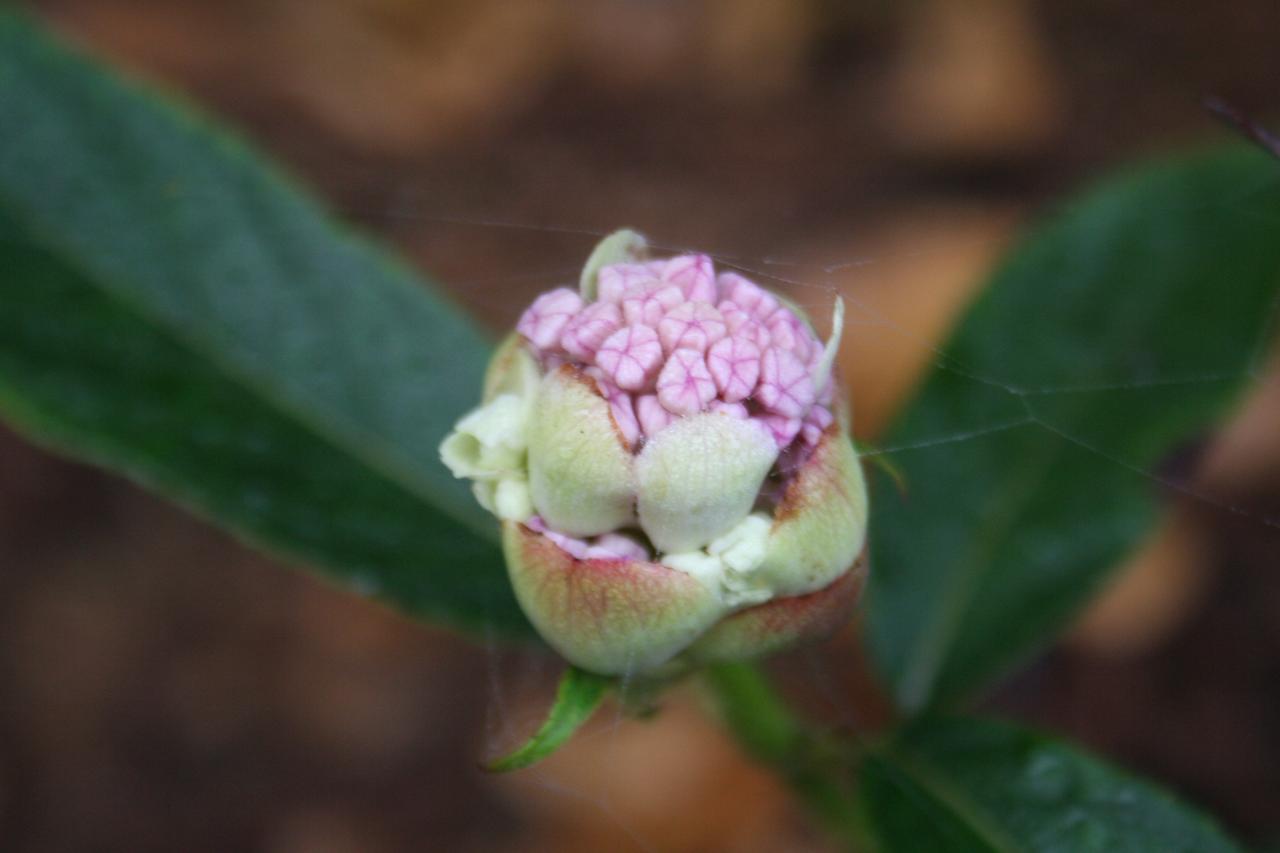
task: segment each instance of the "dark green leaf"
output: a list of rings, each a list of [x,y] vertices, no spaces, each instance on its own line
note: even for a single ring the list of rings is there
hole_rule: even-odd
[[[885,477],[874,483],[869,625],[873,651],[901,706],[912,711],[965,694],[1041,646],[1072,616],[1153,523],[1164,484],[1158,472],[1162,458],[1223,416],[1254,372],[1276,296],[1280,259],[1280,164],[1251,150],[1229,148],[1160,163],[1105,183],[1034,234],[1004,265],[943,348],[946,354],[882,446],[892,449],[908,486],[904,498]]]
[[[476,401],[488,344],[462,314],[404,268],[340,230],[244,146],[204,121],[112,76],[54,43],[22,14],[0,10],[0,239],[0,412],[36,439],[123,472],[258,540],[333,569],[332,574],[418,614],[468,625],[527,631],[507,584],[498,553],[484,535],[493,526],[438,461],[437,445],[457,416]]]
[[[1222,853],[1239,850],[1213,823],[1154,786],[1134,778],[1058,740],[990,720],[948,719],[919,721],[865,757],[860,773],[859,806],[882,850],[894,853],[1015,853]]]
[[[603,699],[613,679],[570,667],[561,679],[554,702],[545,722],[529,740],[513,752],[488,764],[487,769],[494,772],[506,772],[528,767],[551,754],[566,742],[592,715]]]

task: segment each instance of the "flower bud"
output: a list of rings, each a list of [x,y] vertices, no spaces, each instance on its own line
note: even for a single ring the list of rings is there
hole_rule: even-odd
[[[576,666],[603,674],[649,674],[770,653],[832,630],[848,618],[863,584],[867,500],[860,464],[847,433],[847,417],[831,374],[843,322],[843,304],[837,300],[831,338],[823,345],[799,308],[735,272],[716,273],[709,256],[694,254],[652,260],[640,235],[623,230],[605,239],[591,255],[576,289],[558,288],[536,298],[490,363],[479,408],[462,418],[440,449],[454,475],[472,480],[477,499],[502,522],[504,553],[517,599],[542,637]]]

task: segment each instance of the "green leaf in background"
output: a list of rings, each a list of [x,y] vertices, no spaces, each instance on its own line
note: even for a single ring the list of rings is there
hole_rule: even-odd
[[[1226,853],[1240,850],[1211,821],[1154,786],[1134,778],[1058,740],[990,720],[950,718],[918,721],[866,756],[860,770],[860,808],[882,850],[897,853],[1155,853]]]
[[[905,497],[883,476],[874,484],[869,630],[873,654],[902,707],[912,712],[965,694],[1025,657],[1058,632],[1155,521],[1163,485],[1153,473],[1170,451],[1221,419],[1249,381],[1262,347],[1280,276],[1280,164],[1250,149],[1231,147],[1158,163],[1104,183],[1033,234],[1003,265],[943,348],[944,357],[881,446],[906,449],[893,454],[908,486]]]
[[[24,15],[0,10],[0,327],[0,413],[36,440],[120,471],[263,543],[331,569],[333,575],[419,615],[504,632],[529,630],[510,592],[498,551],[484,535],[493,525],[438,461],[437,445],[458,415],[476,401],[489,346],[464,315],[407,270],[331,223],[310,200],[224,132],[61,48]]]
[[[570,667],[560,681],[555,699],[545,722],[528,741],[511,753],[488,764],[486,769],[495,772],[507,772],[528,767],[551,754],[566,742],[594,714],[614,679]]]

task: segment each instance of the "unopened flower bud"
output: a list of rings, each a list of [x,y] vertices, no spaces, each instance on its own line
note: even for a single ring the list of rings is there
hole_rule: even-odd
[[[843,306],[838,299],[830,340],[821,343],[799,309],[735,272],[716,273],[709,256],[694,254],[652,260],[640,235],[623,230],[602,241],[588,261],[576,291],[561,287],[537,297],[491,362],[480,407],[462,419],[440,449],[453,474],[471,479],[478,500],[502,521],[504,550],[514,590],[529,619],[551,646],[583,669],[606,674],[648,673],[769,653],[831,630],[847,618],[861,590],[867,506],[862,474],[831,372],[843,322]]]

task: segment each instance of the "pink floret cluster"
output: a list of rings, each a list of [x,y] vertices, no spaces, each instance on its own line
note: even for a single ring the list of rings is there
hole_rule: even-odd
[[[618,533],[608,533],[589,539],[575,538],[551,529],[540,516],[535,515],[523,524],[529,529],[542,534],[563,550],[578,559],[650,560],[652,556],[647,548],[631,537]]]
[[[716,273],[708,255],[686,254],[663,260],[605,266],[598,273],[597,300],[588,302],[570,288],[559,288],[539,296],[520,318],[517,328],[547,371],[569,362],[580,366],[595,379],[625,440],[634,451],[679,417],[707,411],[758,421],[774,438],[780,450],[812,447],[830,423],[833,386],[829,378],[819,390],[813,380],[825,349],[804,320],[765,289],[735,272]]]

